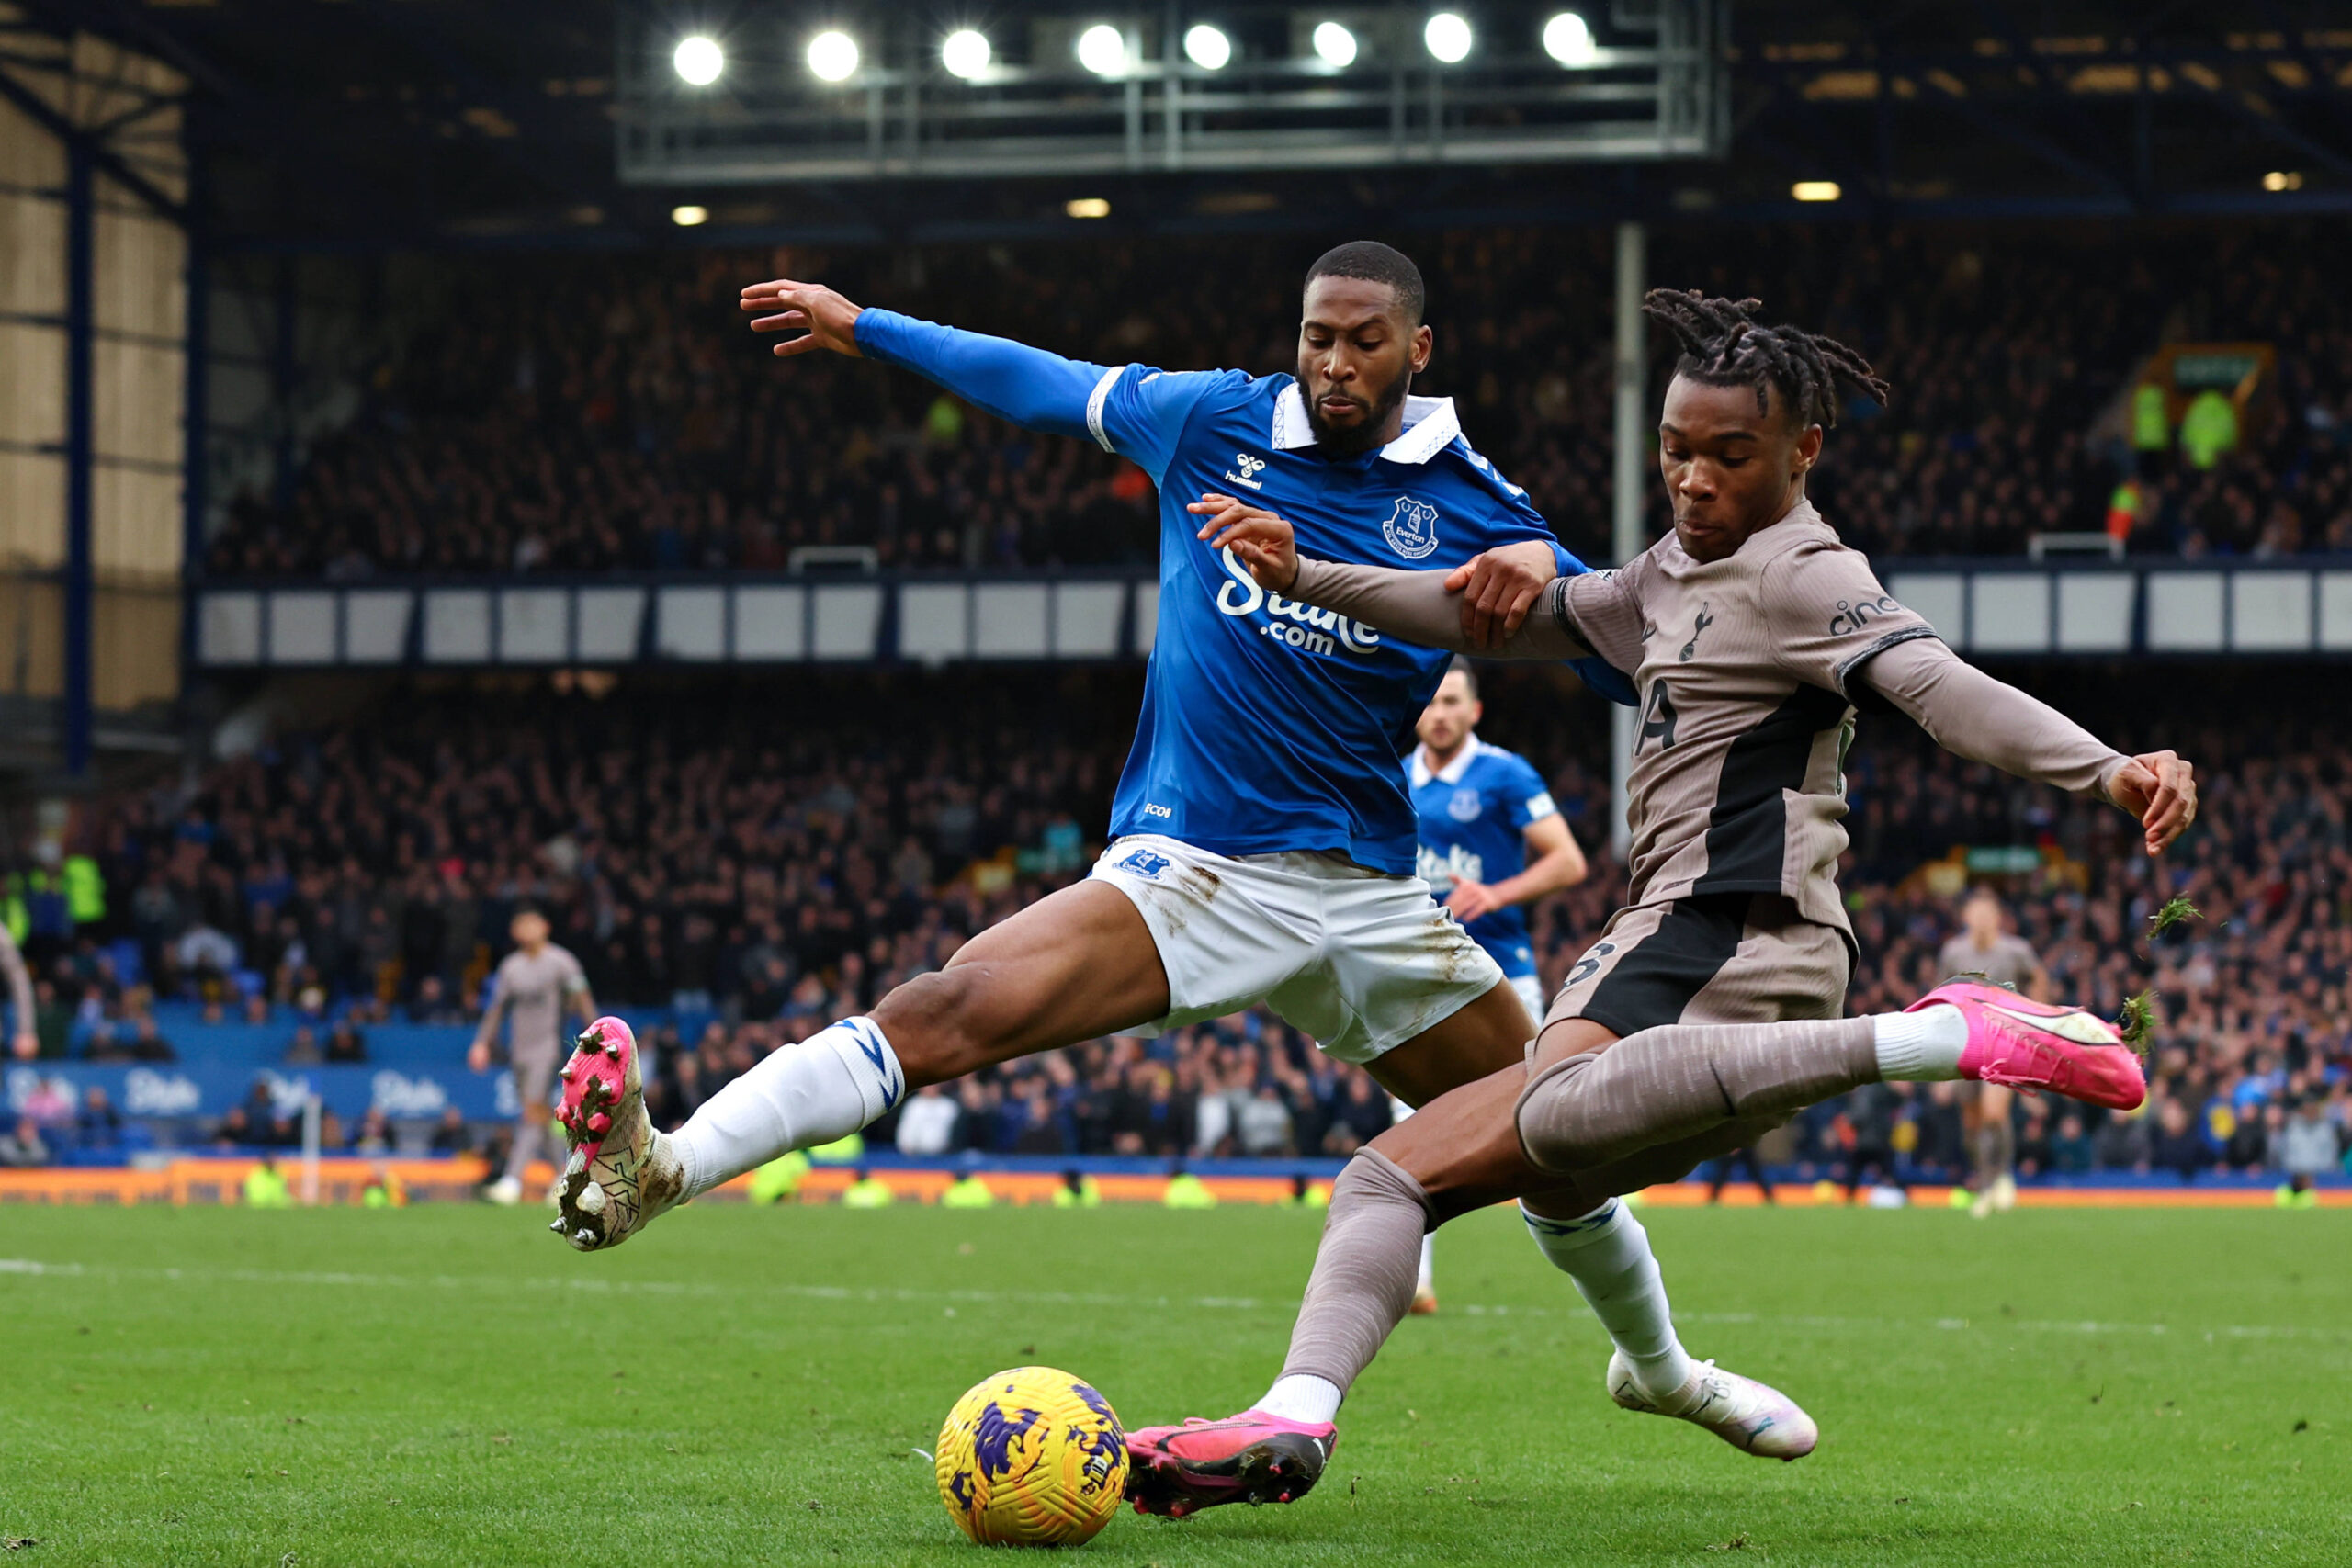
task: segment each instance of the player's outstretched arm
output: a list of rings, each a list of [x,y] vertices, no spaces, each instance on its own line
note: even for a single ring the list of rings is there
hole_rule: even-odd
[[[867,357],[913,370],[992,414],[1037,432],[1102,439],[1089,420],[1091,400],[1112,374],[1109,367],[1076,361],[1009,340],[976,333],[853,303],[829,287],[781,278],[743,288],[739,307],[752,316],[755,333],[797,333],[775,344],[773,354],[788,358],[820,349],[854,357]]]
[[[1886,648],[1863,665],[1857,675],[1920,725],[1939,745],[1958,755],[2115,805],[2142,822],[2147,852],[2160,853],[2194,820],[2198,807],[2192,766],[2169,750],[2130,758],[2115,751],[2046,704],[1965,663],[1939,639],[1921,636]]]
[[[1462,588],[1448,586],[1470,568],[1420,571],[1328,562],[1299,557],[1292,526],[1279,516],[1229,496],[1210,492],[1187,509],[1206,519],[1197,535],[1214,549],[1230,549],[1261,587],[1341,614],[1408,642],[1499,659],[1559,660],[1589,657],[1592,651],[1571,635],[1548,603],[1494,647],[1474,642],[1464,625]],[[1547,594],[1562,592],[1570,579],[1555,579]]]

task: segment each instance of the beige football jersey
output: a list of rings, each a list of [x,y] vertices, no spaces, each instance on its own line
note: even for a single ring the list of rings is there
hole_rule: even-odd
[[[2020,987],[2041,966],[2034,949],[2021,938],[2009,933],[1997,933],[1990,949],[1977,949],[1964,931],[1945,942],[1939,953],[1939,966],[1944,976],[1970,973],[1980,974],[1999,984]]]
[[[1847,842],[1842,760],[1852,733],[1847,676],[1874,655],[1903,641],[1937,635],[1922,617],[1888,596],[1860,553],[1846,547],[1806,501],[1756,535],[1726,559],[1694,561],[1670,534],[1624,568],[1570,578],[1547,603],[1566,632],[1633,677],[1642,705],[1630,783],[1632,906],[1711,893],[1783,893],[1808,919],[1846,928],[1848,919],[1833,876]]]
[[[495,973],[494,1002],[503,1003],[509,1018],[511,1047],[515,1055],[545,1050],[560,1043],[563,1010],[572,997],[588,989],[582,965],[569,951],[550,942],[535,958],[517,949],[502,961]]]

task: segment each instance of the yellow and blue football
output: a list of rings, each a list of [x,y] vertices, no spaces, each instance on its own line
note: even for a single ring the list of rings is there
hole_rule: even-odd
[[[943,1502],[964,1533],[977,1543],[995,1545],[1074,1545],[1089,1540],[1107,1523],[1122,1501],[1128,1461],[1124,1432],[1113,1407],[1096,1390],[1063,1371],[1024,1366],[999,1373],[972,1387],[951,1410],[937,1439],[936,1475]]]

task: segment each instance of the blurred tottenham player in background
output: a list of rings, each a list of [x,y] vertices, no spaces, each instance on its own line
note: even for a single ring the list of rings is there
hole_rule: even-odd
[[[1987,887],[1973,891],[1962,908],[1963,929],[1942,945],[1938,961],[1943,976],[1978,974],[1998,984],[2015,987],[2038,1001],[2049,1001],[2050,982],[2036,952],[2023,939],[2004,931],[2004,911],[1996,895]],[[2013,1089],[1997,1083],[1969,1083],[1962,1086],[1964,1114],[1968,1117],[1976,1194],[1970,1212],[1977,1219],[2013,1207],[2016,1200]]]
[[[1419,874],[1480,947],[1492,956],[1533,1018],[1542,1018],[1547,1001],[1534,960],[1525,909],[1537,899],[1584,879],[1587,864],[1538,772],[1520,755],[1482,741],[1475,732],[1485,713],[1470,661],[1456,658],[1417,724],[1419,744],[1408,759],[1407,772],[1419,825]],[[1433,1234],[1425,1237],[1412,1312],[1421,1315],[1434,1311]],[[1392,1101],[1393,1115],[1401,1122],[1412,1110],[1400,1100]]]
[[[595,1018],[595,1009],[582,967],[571,953],[551,942],[548,919],[536,908],[525,908],[514,914],[509,930],[516,947],[497,967],[491,982],[492,992],[469,1053],[469,1066],[477,1072],[490,1067],[502,1020],[511,1024],[508,1055],[519,1113],[504,1174],[484,1190],[491,1201],[511,1205],[520,1201],[526,1167],[539,1153],[548,1125],[555,1073],[568,1045],[562,1025],[566,1004],[572,1006],[583,1024]]]

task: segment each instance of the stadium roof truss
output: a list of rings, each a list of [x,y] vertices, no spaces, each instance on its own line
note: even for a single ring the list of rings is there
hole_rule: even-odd
[[[996,28],[1024,57],[958,76],[945,68],[930,18],[898,7],[869,6],[857,66],[838,84],[821,81],[802,56],[812,27],[797,6],[741,11],[726,29],[726,73],[707,86],[690,86],[671,65],[682,31],[674,9],[658,3],[625,4],[616,15],[617,167],[624,183],[665,186],[880,179],[1720,158],[1729,146],[1729,0],[1613,0],[1566,63],[1542,46],[1543,14],[1521,15],[1452,64],[1423,41],[1426,8],[1399,6],[1302,9],[1222,6],[1213,17],[1233,54],[1212,69],[1179,43],[1209,15],[1171,1],[1123,14],[1030,13]],[[1087,28],[1119,31],[1118,68],[1100,72],[1081,64],[1074,44]],[[1334,65],[1313,47],[1313,32],[1337,17],[1350,28],[1351,62]]]

